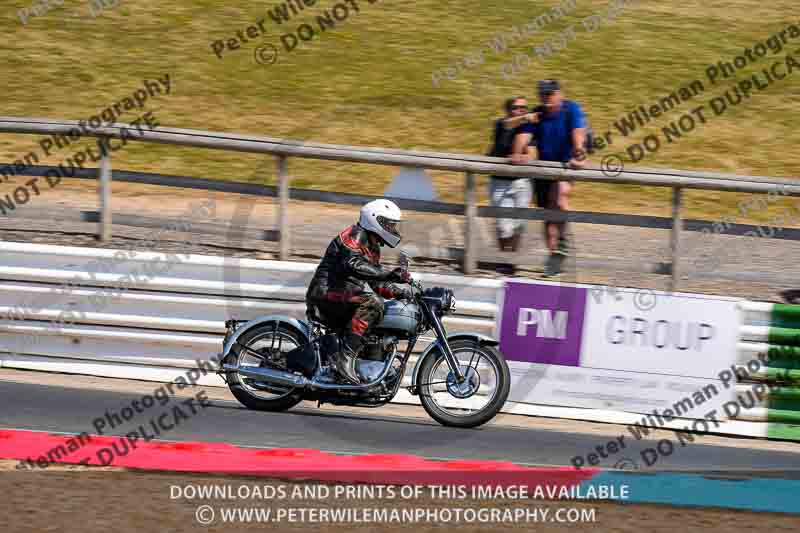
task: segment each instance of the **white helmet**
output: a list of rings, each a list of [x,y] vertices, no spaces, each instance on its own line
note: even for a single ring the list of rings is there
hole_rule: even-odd
[[[401,211],[397,205],[389,200],[380,199],[369,202],[362,207],[358,224],[364,229],[376,234],[389,246],[393,248],[397,246],[401,239],[401,235],[397,225],[402,219]]]

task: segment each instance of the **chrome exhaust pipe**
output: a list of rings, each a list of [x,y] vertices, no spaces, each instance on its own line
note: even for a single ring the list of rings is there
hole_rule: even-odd
[[[384,368],[379,376],[370,382],[357,385],[321,382],[316,379],[310,380],[303,376],[280,370],[261,367],[248,366],[242,367],[227,364],[221,365],[225,372],[236,372],[244,377],[261,380],[273,386],[292,387],[304,389],[309,388],[319,390],[332,390],[365,391],[381,383],[388,373],[397,354],[396,348],[386,362]]]
[[[272,386],[302,388],[311,388],[319,390],[349,390],[354,391],[358,390],[363,391],[379,383],[380,378],[372,382],[359,385],[342,384],[321,382],[316,380],[309,380],[303,376],[296,375],[288,372],[261,367],[238,367],[230,365],[223,365],[224,371],[235,372],[239,373],[243,377],[260,380]]]
[[[224,370],[238,373],[242,376],[248,378],[257,379],[265,382],[271,385],[285,387],[304,388],[308,387],[311,382],[305,377],[288,372],[269,368],[248,366],[241,367],[225,364],[223,366]]]

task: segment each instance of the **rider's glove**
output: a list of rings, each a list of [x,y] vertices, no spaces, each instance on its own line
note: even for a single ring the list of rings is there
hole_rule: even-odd
[[[403,287],[396,287],[394,291],[394,298],[402,300],[413,300],[413,292],[409,288]]]
[[[404,283],[408,283],[411,279],[410,273],[407,271],[399,267],[398,267],[391,271],[390,277],[390,281],[395,281]]]

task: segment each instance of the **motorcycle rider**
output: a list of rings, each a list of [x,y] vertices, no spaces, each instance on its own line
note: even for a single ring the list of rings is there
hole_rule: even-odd
[[[306,296],[307,307],[316,306],[324,315],[331,316],[347,313],[351,318],[347,325],[344,345],[336,357],[334,368],[342,378],[354,384],[361,382],[355,368],[356,360],[363,346],[363,336],[369,327],[381,320],[384,310],[384,298],[401,299],[414,298],[410,288],[397,286],[393,282],[409,283],[410,275],[399,267],[389,271],[380,264],[381,246],[387,245],[393,248],[399,244],[401,236],[398,226],[402,219],[402,214],[398,206],[389,200],[379,199],[370,202],[361,207],[359,221],[338,234],[330,243],[312,278]]]

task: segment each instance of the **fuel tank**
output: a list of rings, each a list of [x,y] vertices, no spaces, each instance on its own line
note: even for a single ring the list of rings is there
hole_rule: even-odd
[[[376,326],[375,330],[382,330],[393,333],[397,335],[408,336],[414,335],[422,318],[422,311],[416,303],[397,300],[386,300],[384,307],[384,315],[382,321]]]

